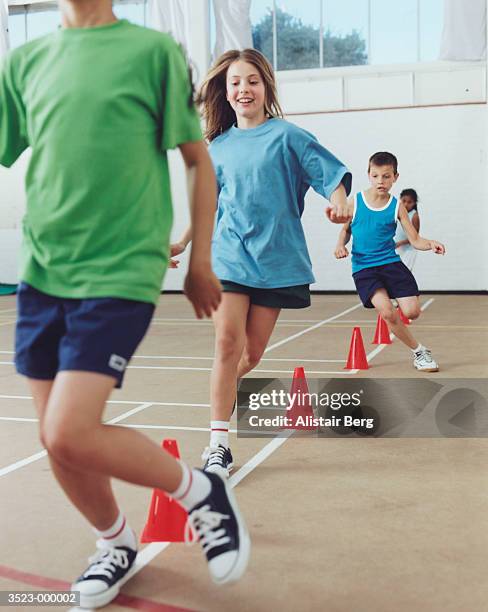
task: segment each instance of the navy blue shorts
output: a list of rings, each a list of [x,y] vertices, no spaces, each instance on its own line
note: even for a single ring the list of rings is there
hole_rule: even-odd
[[[17,301],[18,314],[15,343],[15,364],[19,373],[33,379],[52,380],[59,371],[72,370],[94,372],[111,376],[116,379],[116,388],[121,387],[125,369],[148,328],[154,311],[154,305],[142,302],[115,298],[66,299],[48,295],[22,282],[18,288]]]
[[[311,305],[310,289],[308,284],[295,286],[268,289],[252,287],[225,280],[220,280],[223,292],[241,293],[249,296],[251,304],[273,308],[286,309],[297,309],[306,308]]]
[[[384,288],[387,292],[390,298],[397,298],[415,296],[419,296],[419,290],[415,279],[411,271],[407,268],[403,262],[395,262],[379,266],[364,268],[353,274],[353,279],[355,283],[358,293],[363,304],[367,308],[374,308],[371,299],[377,289]]]

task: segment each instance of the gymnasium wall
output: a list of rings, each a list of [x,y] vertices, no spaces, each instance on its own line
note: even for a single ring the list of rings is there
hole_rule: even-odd
[[[367,186],[366,166],[369,155],[377,150],[391,150],[399,159],[400,177],[396,186],[396,193],[405,187],[414,187],[420,194],[421,233],[446,243],[447,255],[443,257],[421,252],[417,258],[416,273],[420,288],[427,290],[488,290],[488,248],[486,238],[488,226],[487,127],[488,117],[486,103],[455,104],[444,106],[402,108],[403,98],[398,94],[395,101],[399,108],[360,110],[352,110],[350,91],[361,93],[361,89],[341,81],[342,107],[331,112],[304,114],[302,108],[313,108],[317,103],[316,84],[310,83],[297,87],[295,79],[292,91],[281,83],[285,111],[293,111],[287,118],[313,133],[351,168],[354,177],[353,190],[360,190]],[[307,196],[304,223],[317,282],[312,288],[318,290],[352,290],[353,286],[350,276],[350,260],[335,261],[333,252],[339,227],[329,223],[323,215],[325,201],[310,191]],[[0,282],[15,282],[21,219],[25,205],[23,181],[29,155],[28,151],[10,170],[0,167]],[[178,153],[171,153],[175,214],[174,239],[180,235],[188,220],[186,191],[183,166]],[[184,254],[180,270],[169,270],[165,282],[166,289],[181,289],[186,259]],[[429,95],[436,95],[436,86],[427,87],[428,80],[422,79],[423,86]],[[379,106],[381,88],[371,106]],[[484,80],[480,80],[478,95],[483,92]],[[435,85],[435,75],[431,75]]]

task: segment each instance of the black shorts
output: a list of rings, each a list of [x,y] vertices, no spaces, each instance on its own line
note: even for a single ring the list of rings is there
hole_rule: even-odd
[[[419,296],[419,290],[415,279],[413,275],[403,262],[395,262],[379,266],[364,268],[353,274],[353,279],[355,283],[358,293],[363,304],[367,308],[374,308],[371,299],[377,289],[384,288],[387,292],[390,298],[397,298],[415,296]]]
[[[288,309],[297,309],[309,307],[311,303],[309,285],[299,285],[295,286],[269,289],[251,287],[225,280],[220,280],[224,292],[231,292],[244,294],[250,296],[250,304],[273,308]]]
[[[24,282],[18,288],[17,304],[18,316],[16,328],[16,349],[15,362],[18,373],[34,379],[53,380],[59,371],[70,370],[93,372],[108,375],[116,379],[116,387],[121,387],[125,369],[147,329],[154,311],[154,305],[125,299],[111,298],[67,299],[47,295]]]

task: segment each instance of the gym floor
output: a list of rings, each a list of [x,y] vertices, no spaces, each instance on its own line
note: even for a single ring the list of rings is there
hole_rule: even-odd
[[[279,438],[275,439],[230,438],[236,466],[231,480],[252,534],[253,548],[249,571],[238,585],[218,588],[211,583],[199,546],[153,543],[141,548],[134,577],[123,587],[122,593],[106,610],[279,611],[376,612],[436,612],[485,611],[488,594],[486,571],[488,564],[488,442],[486,438],[330,439]],[[410,352],[397,341],[381,348],[370,345],[376,324],[374,312],[363,309],[354,295],[314,296],[311,309],[282,312],[264,359],[251,376],[291,378],[295,366],[303,366],[308,378],[347,377],[398,378],[488,378],[488,301],[484,295],[421,295],[423,314],[410,328],[418,339],[432,351],[442,370],[439,374],[421,374],[412,368]],[[87,524],[67,502],[54,480],[38,438],[36,421],[26,382],[13,371],[14,296],[0,297],[0,469],[1,531],[0,590],[65,589],[85,567],[87,557],[94,553],[94,540]],[[213,329],[211,321],[197,321],[189,304],[182,295],[163,295],[150,330],[132,362],[122,390],[115,392],[106,410],[106,420],[139,429],[159,444],[165,438],[176,438],[183,458],[191,465],[200,465],[200,453],[208,441],[209,379],[213,350]],[[121,505],[133,527],[141,533],[146,521],[152,492],[119,482],[114,485]],[[343,370],[353,326],[360,325],[371,369],[359,372]]]

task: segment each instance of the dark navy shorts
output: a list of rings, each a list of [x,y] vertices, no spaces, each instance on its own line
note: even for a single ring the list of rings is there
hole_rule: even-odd
[[[358,293],[363,304],[367,308],[374,308],[371,299],[377,289],[384,288],[387,292],[390,298],[397,298],[415,296],[419,296],[419,290],[415,279],[411,271],[407,268],[403,262],[395,262],[379,266],[364,268],[353,274],[353,279],[355,283]]]
[[[273,308],[286,309],[297,309],[309,307],[311,303],[309,285],[301,285],[286,287],[269,289],[252,287],[225,280],[220,280],[224,292],[229,292],[240,293],[250,296],[250,304]]]
[[[72,370],[94,372],[111,376],[116,379],[116,388],[121,387],[125,369],[148,328],[154,311],[154,305],[142,302],[116,298],[69,299],[50,296],[22,282],[18,288],[17,301],[18,314],[15,343],[15,364],[19,373],[33,379],[52,380],[59,371]]]

